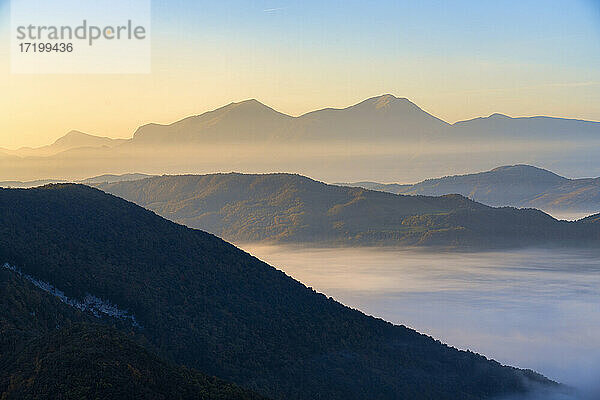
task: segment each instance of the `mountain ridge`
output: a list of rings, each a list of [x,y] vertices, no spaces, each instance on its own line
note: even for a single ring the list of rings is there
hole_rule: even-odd
[[[156,212],[166,218],[191,227],[205,230],[234,242],[256,242],[305,243],[324,245],[407,246],[441,246],[453,248],[483,248],[545,246],[590,246],[600,240],[600,226],[559,221],[539,210],[506,207],[496,208],[478,203],[463,196],[450,194],[439,197],[419,195],[401,195],[344,186],[330,185],[296,174],[250,174],[231,173],[224,174],[160,176],[136,181],[94,185],[107,192],[119,196]]]
[[[455,122],[451,124],[427,112],[408,99],[390,94],[384,94],[366,99],[352,105],[340,108],[323,108],[307,112],[295,117],[281,112],[255,99],[250,99],[232,103],[198,114],[186,117],[167,124],[149,123],[138,127],[130,139],[122,139],[122,143],[148,143],[163,140],[173,140],[176,134],[156,132],[161,130],[174,129],[180,136],[183,129],[195,130],[211,128],[218,120],[232,115],[236,118],[251,118],[245,124],[255,124],[266,123],[271,129],[280,130],[277,134],[272,132],[265,138],[275,139],[282,138],[299,140],[317,137],[323,138],[323,128],[318,128],[316,133],[307,132],[315,123],[315,119],[322,118],[327,120],[344,113],[349,113],[379,110],[381,115],[394,111],[401,116],[412,116],[413,122],[432,123],[429,127],[418,129],[423,133],[431,134],[440,129],[447,130],[447,134],[456,134],[460,137],[466,133],[460,131],[464,127],[473,138],[482,138],[474,130],[484,131],[489,128],[497,133],[508,134],[514,137],[515,127],[498,127],[497,124],[506,122],[513,125],[555,123],[562,125],[572,123],[585,130],[591,130],[600,141],[600,122],[580,119],[544,116],[514,117],[499,113],[494,113],[486,117],[479,117]],[[238,140],[257,140],[257,132],[241,132],[250,136],[239,135]],[[226,128],[240,130],[243,124],[236,122]],[[187,133],[179,139],[194,140],[194,136]],[[231,140],[236,137],[230,132],[224,136]],[[300,127],[286,126],[299,121]],[[339,124],[341,121],[324,121],[331,124]],[[351,128],[355,122],[343,122]],[[66,138],[68,134],[56,140],[54,144]],[[257,116],[252,113],[262,116],[257,121],[251,121]],[[552,129],[549,133],[556,137],[556,130]],[[489,122],[494,125],[486,127],[480,126]],[[534,125],[536,137],[540,134]],[[400,125],[394,129],[403,129]],[[269,116],[276,120],[270,121]],[[416,129],[413,125],[409,129]],[[167,137],[160,139],[161,135]]]
[[[205,137],[193,137],[202,134],[202,130],[206,130],[210,133],[216,129],[215,135],[219,135],[233,140],[230,130],[237,134],[238,130],[243,130],[245,136],[238,139],[257,139],[257,133],[252,129],[254,125],[262,124],[259,129],[265,129],[264,124],[272,127],[269,129],[286,129],[281,124],[293,118],[277,111],[254,99],[250,99],[239,102],[234,102],[211,111],[196,115],[190,116],[166,125],[156,124],[147,124],[137,129],[130,140],[131,144],[160,141],[164,134],[155,131],[168,130],[168,140],[185,140],[190,141],[205,140]],[[220,122],[226,125],[222,128],[218,126]],[[232,121],[223,120],[226,118],[234,119]]]
[[[125,181],[142,179],[154,176],[154,175],[139,173],[127,173],[123,174],[104,174],[83,179],[70,181],[63,179],[47,179],[28,181],[0,181],[0,188],[30,188],[47,185],[47,184],[66,183],[78,183],[90,185],[92,184],[107,183],[113,183],[121,181]]]
[[[60,137],[50,144],[37,147],[23,147],[13,150],[2,149],[5,154],[20,157],[46,157],[56,155],[62,152],[82,148],[87,148],[114,147],[127,142],[127,139],[118,139],[88,134],[77,130],[72,130]]]
[[[136,170],[158,174],[228,170],[251,172],[298,171],[306,175],[321,176],[329,181],[354,180],[370,170],[370,180],[416,180],[444,174],[448,171],[463,171],[468,168],[484,169],[494,165],[517,163],[553,165],[569,175],[600,174],[600,167],[595,160],[600,141],[600,123],[536,117],[530,120],[502,117],[449,124],[406,99],[384,94],[344,108],[325,108],[294,117],[279,112],[254,100],[235,103],[167,124],[147,124],[138,128],[133,137],[115,146],[80,147],[42,156],[11,156],[5,152],[0,155],[0,180],[31,180],[52,177],[71,180],[108,173],[116,174]]]
[[[511,117],[496,113],[486,117],[481,117],[457,122],[451,125],[454,133],[459,137],[469,137],[475,139],[481,139],[486,136],[491,137],[498,136],[513,139],[525,139],[530,140],[544,138],[567,141],[576,138],[586,138],[600,141],[600,122],[580,119],[543,116]]]
[[[360,182],[347,184],[351,186],[365,187],[369,189],[386,191],[397,194],[417,194],[438,196],[453,193],[457,193],[491,206],[531,207],[541,209],[550,213],[584,212],[595,213],[600,212],[600,178],[589,178],[569,179],[542,168],[521,164],[497,167],[489,171],[427,179],[415,184],[380,184],[373,182]]]
[[[145,336],[156,350],[177,362],[229,381],[276,399],[312,399],[320,397],[335,400],[397,399],[407,396],[417,400],[435,398],[441,400],[484,399],[492,396],[528,392],[533,385],[554,386],[552,382],[530,371],[506,367],[470,352],[457,350],[408,328],[365,315],[319,293],[213,235],[176,224],[127,201],[83,185],[58,184],[32,189],[0,189],[0,235],[8,240],[0,241],[0,259],[30,275],[63,289],[68,297],[76,299],[92,293],[132,312],[141,325]]]

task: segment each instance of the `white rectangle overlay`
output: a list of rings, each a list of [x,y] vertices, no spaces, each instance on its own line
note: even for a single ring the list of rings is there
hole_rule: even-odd
[[[151,73],[151,5],[149,0],[11,0],[11,23],[10,38],[11,73],[20,74],[56,74]]]

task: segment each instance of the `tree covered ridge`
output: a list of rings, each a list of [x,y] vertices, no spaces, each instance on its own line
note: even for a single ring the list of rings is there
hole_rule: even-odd
[[[159,399],[251,400],[263,398],[248,391],[191,369],[177,366],[160,358],[152,352],[152,346],[139,331],[116,319],[95,317],[91,312],[84,312],[43,291],[21,276],[7,269],[1,269],[0,277],[0,399],[48,399],[52,398],[71,399],[120,399],[124,398]]]
[[[477,203],[459,195],[447,195],[439,197],[416,195],[398,195],[353,187],[329,185],[298,175],[288,174],[230,174],[163,176],[127,182],[99,184],[99,188],[157,212],[161,216],[194,228],[203,229],[235,242],[258,241],[293,243],[320,243],[346,245],[433,245],[486,248],[534,245],[554,245],[569,246],[596,245],[600,240],[600,225],[575,222],[558,221],[541,211],[508,207],[496,208]]]
[[[531,382],[550,384],[546,379],[536,374],[503,366],[474,353],[456,350],[410,329],[364,315],[306,287],[283,273],[210,234],[173,223],[127,201],[82,185],[51,185],[33,189],[3,189],[0,194],[0,259],[60,288],[70,297],[80,298],[91,292],[134,314],[151,346],[162,356],[277,399],[394,399],[399,398],[430,399],[482,399],[503,394],[528,391]]]

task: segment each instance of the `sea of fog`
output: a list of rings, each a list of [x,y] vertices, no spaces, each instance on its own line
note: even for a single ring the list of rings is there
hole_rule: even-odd
[[[345,248],[323,249],[245,244],[242,248],[315,289],[368,314],[411,327],[461,349],[469,349],[495,359],[502,363],[535,370],[553,379],[576,387],[588,393],[585,398],[600,399],[600,331],[600,251],[564,250],[529,250],[471,253],[433,253],[418,249]]]

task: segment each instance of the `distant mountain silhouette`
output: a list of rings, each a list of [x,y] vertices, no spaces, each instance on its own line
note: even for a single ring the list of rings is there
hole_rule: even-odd
[[[570,140],[576,137],[600,140],[600,122],[596,122],[550,117],[526,117],[514,118],[501,114],[461,121],[451,125],[423,110],[407,99],[387,94],[368,99],[352,106],[340,109],[327,108],[307,113],[298,117],[293,117],[278,112],[254,99],[232,104],[197,116],[189,117],[169,125],[150,124],[140,127],[134,134],[133,143],[164,143],[234,141],[323,140],[355,140],[366,141],[381,140],[396,141],[437,138],[441,135],[447,139],[500,140],[510,139],[547,140]]]
[[[27,147],[23,147],[16,150],[3,150],[5,154],[22,157],[44,157],[54,155],[64,151],[80,148],[114,147],[121,144],[125,143],[126,139],[112,139],[112,138],[96,136],[73,130],[58,139],[50,145],[35,148]]]
[[[482,117],[454,123],[451,131],[459,137],[467,137],[475,140],[504,139],[540,140],[538,139],[569,141],[575,139],[592,139],[600,142],[600,122],[542,116],[513,118],[505,115],[496,113],[486,117]]]
[[[137,173],[129,173],[120,175],[110,174],[106,174],[88,178],[81,180],[76,180],[72,183],[80,183],[88,185],[102,183],[111,183],[123,181],[130,181],[152,177],[152,175]],[[0,181],[0,187],[9,188],[31,188],[54,183],[67,183],[67,180],[55,179],[43,179],[45,180],[22,181]]]
[[[66,298],[82,301],[91,295],[132,314],[139,327],[130,324],[126,331],[147,338],[147,349],[172,360],[249,388],[275,399],[392,400],[403,398],[447,400],[486,399],[530,391],[538,385],[548,387],[557,385],[531,371],[506,367],[471,352],[454,349],[403,326],[393,325],[344,306],[214,236],[170,222],[134,204],[86,186],[69,184],[30,189],[0,189],[0,260],[20,270],[18,277],[11,269],[6,272],[14,282],[26,276],[30,281],[45,282],[63,291]],[[126,388],[143,390],[164,389],[160,381],[174,389],[187,390],[192,387],[194,374],[164,365],[121,336],[76,328],[56,332],[57,324],[68,325],[64,320],[78,319],[81,311],[43,293],[42,301],[35,301],[37,288],[56,294],[47,284],[25,285],[30,294],[23,299],[22,290],[0,291],[0,301],[8,300],[9,306],[0,309],[0,329],[9,320],[20,326],[22,331],[48,330],[49,337],[31,342],[21,350],[10,340],[4,344],[14,349],[15,358],[4,358],[4,351],[0,351],[0,372],[13,378],[15,397],[35,387],[57,387],[56,377],[64,377],[72,367],[73,378],[98,377],[108,393],[115,389],[108,384],[128,380]],[[18,297],[15,302],[6,297],[6,292]],[[197,398],[231,398],[206,395]],[[61,358],[52,362],[53,353]],[[395,196],[378,192],[377,196]],[[84,347],[80,354],[73,349]]]
[[[196,116],[192,116],[168,125],[151,124],[145,125],[137,129],[132,139],[132,144],[148,144],[165,143],[169,144],[188,143],[235,142],[239,141],[243,142],[282,139],[289,138],[290,123],[294,118],[278,112],[253,99],[237,103],[233,103],[215,110]]]
[[[59,149],[64,150],[80,147],[87,147],[112,146],[124,142],[124,139],[114,139],[106,137],[101,137],[92,135],[77,131],[71,131],[64,136],[58,139],[51,145]]]
[[[438,196],[449,194],[460,194],[478,202],[493,206],[505,206],[537,208],[549,212],[584,212],[595,213],[600,212],[600,178],[578,179],[568,179],[546,170],[528,165],[515,165],[496,168],[490,171],[464,175],[459,175],[427,180],[413,185],[383,184],[372,182],[358,182],[347,185],[399,194]]]
[[[41,186],[48,184],[55,183],[66,183],[68,180],[52,179],[41,179],[43,180],[21,181],[0,181],[0,187],[7,188],[29,188]]]
[[[449,125],[445,122],[429,114],[405,98],[398,98],[389,94],[368,99],[355,105],[342,109],[324,109],[305,114],[297,119],[302,126],[298,128],[297,139],[306,138],[326,140],[331,139],[349,139],[363,141],[372,141],[383,140],[390,141],[421,140],[440,135]]]
[[[355,105],[342,109],[334,109],[330,108],[314,111],[295,118],[278,112],[254,99],[232,104],[197,116],[189,117],[169,125],[150,124],[140,127],[134,134],[132,144],[163,143],[169,144],[180,143],[194,143],[266,141],[271,142],[291,140],[295,141],[312,140],[356,140],[377,139],[398,140],[410,138],[416,139],[440,132],[448,124],[430,115],[405,98],[397,98],[391,95],[384,95],[368,99]]]
[[[106,174],[93,177],[81,180],[76,182],[88,185],[92,184],[101,183],[112,183],[126,181],[133,181],[148,178],[153,176],[153,175],[138,173],[131,173],[127,174],[123,174],[119,175],[111,174]],[[0,186],[2,186],[1,181]]]
[[[465,247],[515,247],[531,245],[560,245],[564,246],[597,245],[600,240],[600,225],[589,225],[559,221],[540,211],[531,209],[493,208],[470,200],[460,195],[437,197],[399,195],[357,188],[329,185],[298,175],[284,174],[249,175],[239,174],[214,174],[206,175],[162,176],[130,182],[95,185],[101,189],[148,208],[167,218],[194,228],[199,228],[236,242],[255,241],[352,245],[435,245]],[[542,176],[552,179],[562,178],[541,172]]]
[[[326,108],[295,117],[281,113],[253,99],[229,104],[220,108],[165,125],[152,123],[139,127],[130,140],[114,140],[73,132],[49,146],[36,149],[4,150],[0,157],[0,180],[31,180],[52,177],[63,179],[80,179],[87,176],[111,173],[117,174],[135,170],[159,173],[236,170],[260,172],[296,171],[337,180],[360,176],[365,169],[380,172],[376,179],[390,180],[402,173],[401,179],[413,180],[468,168],[480,170],[499,163],[521,163],[536,164],[550,162],[572,175],[600,174],[600,165],[596,161],[597,149],[600,145],[600,123],[596,122],[547,117],[513,118],[500,114],[449,124],[425,111],[407,99],[388,94],[367,99],[351,106],[338,109]]]

